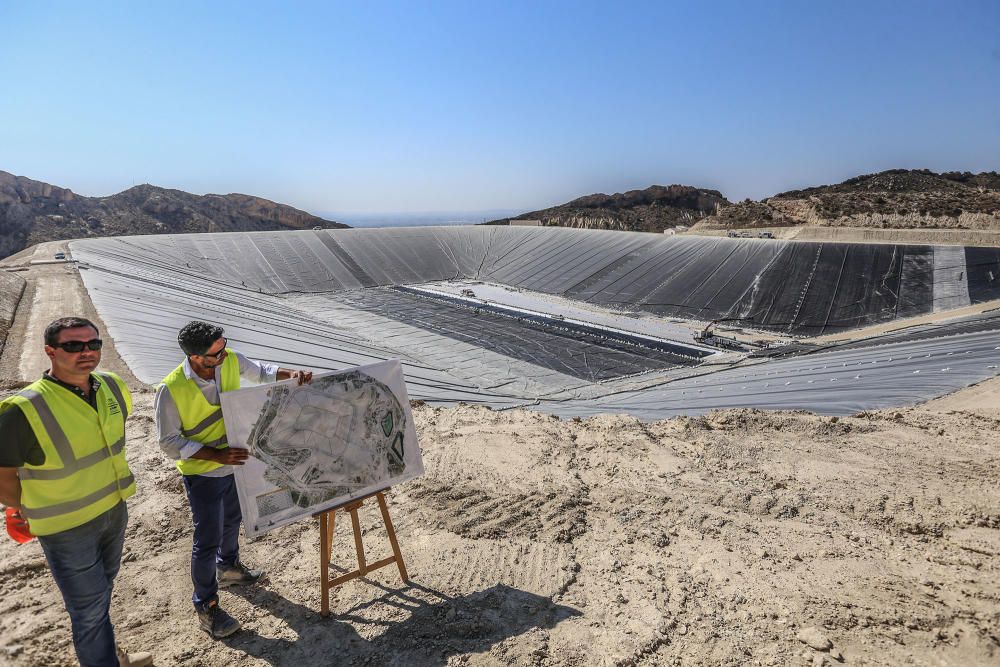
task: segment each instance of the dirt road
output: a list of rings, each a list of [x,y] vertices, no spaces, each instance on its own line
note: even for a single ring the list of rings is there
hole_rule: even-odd
[[[0,389],[30,382],[39,378],[49,367],[43,348],[44,329],[52,321],[60,317],[76,315],[85,317],[98,324],[104,338],[108,339],[105,328],[84,287],[76,265],[71,262],[47,263],[56,251],[66,251],[66,242],[51,242],[37,245],[33,253],[26,253],[17,261],[28,269],[18,273],[27,283],[10,330],[7,344],[0,356]],[[105,349],[103,367],[120,374],[133,389],[145,386],[136,380],[117,353],[111,340]]]
[[[32,300],[27,328],[27,341],[41,341],[45,326],[50,322],[69,313],[82,313],[84,297],[79,289],[66,289],[67,277],[73,270],[65,265],[54,264],[37,266],[31,269],[34,289],[31,296]],[[50,367],[48,361],[40,345],[28,346],[22,352],[18,369],[18,378],[24,380],[35,379]]]

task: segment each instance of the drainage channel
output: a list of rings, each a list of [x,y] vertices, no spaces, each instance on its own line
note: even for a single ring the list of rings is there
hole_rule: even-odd
[[[546,314],[528,311],[472,299],[457,297],[406,286],[394,286],[391,290],[474,311],[486,312],[500,316],[572,333],[577,333],[630,346],[654,350],[684,357],[697,361],[717,353],[717,351],[704,349],[679,342],[653,338],[619,330],[591,325]]]

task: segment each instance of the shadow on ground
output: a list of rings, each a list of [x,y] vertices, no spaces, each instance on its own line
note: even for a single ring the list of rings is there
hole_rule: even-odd
[[[369,580],[373,586],[383,589],[383,595],[326,618],[321,617],[315,610],[290,601],[267,588],[229,589],[235,594],[287,624],[298,639],[266,637],[247,627],[225,642],[232,648],[277,666],[371,663],[389,665],[445,665],[451,655],[487,652],[496,644],[534,629],[548,629],[569,618],[581,615],[576,609],[553,603],[549,598],[502,585],[466,595],[453,597],[419,584],[394,589]],[[387,613],[386,607],[396,608]]]

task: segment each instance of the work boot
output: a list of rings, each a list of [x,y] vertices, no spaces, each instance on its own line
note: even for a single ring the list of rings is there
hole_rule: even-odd
[[[116,651],[118,659],[119,667],[147,667],[153,664],[153,658],[151,653],[147,652],[127,653],[121,646],[116,644]]]
[[[240,629],[240,623],[219,607],[217,599],[213,599],[197,609],[200,628],[205,631],[214,639],[220,639],[230,636]]]
[[[264,570],[255,570],[247,568],[238,558],[232,565],[217,565],[217,580],[219,588],[223,588],[235,585],[253,584],[258,581],[264,574]]]

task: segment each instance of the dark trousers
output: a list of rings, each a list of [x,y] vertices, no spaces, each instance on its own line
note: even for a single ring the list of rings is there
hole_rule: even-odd
[[[184,475],[183,480],[193,515],[194,531],[191,564],[191,573],[194,586],[193,603],[199,608],[216,597],[218,588],[216,569],[218,565],[233,565],[239,558],[238,532],[242,518],[233,474],[222,477],[209,477],[198,475]]]
[[[92,520],[72,529],[38,538],[71,620],[73,642],[81,667],[105,667],[118,664],[114,633],[109,614],[113,582],[119,570],[128,516],[125,502],[120,502],[115,507]]]

